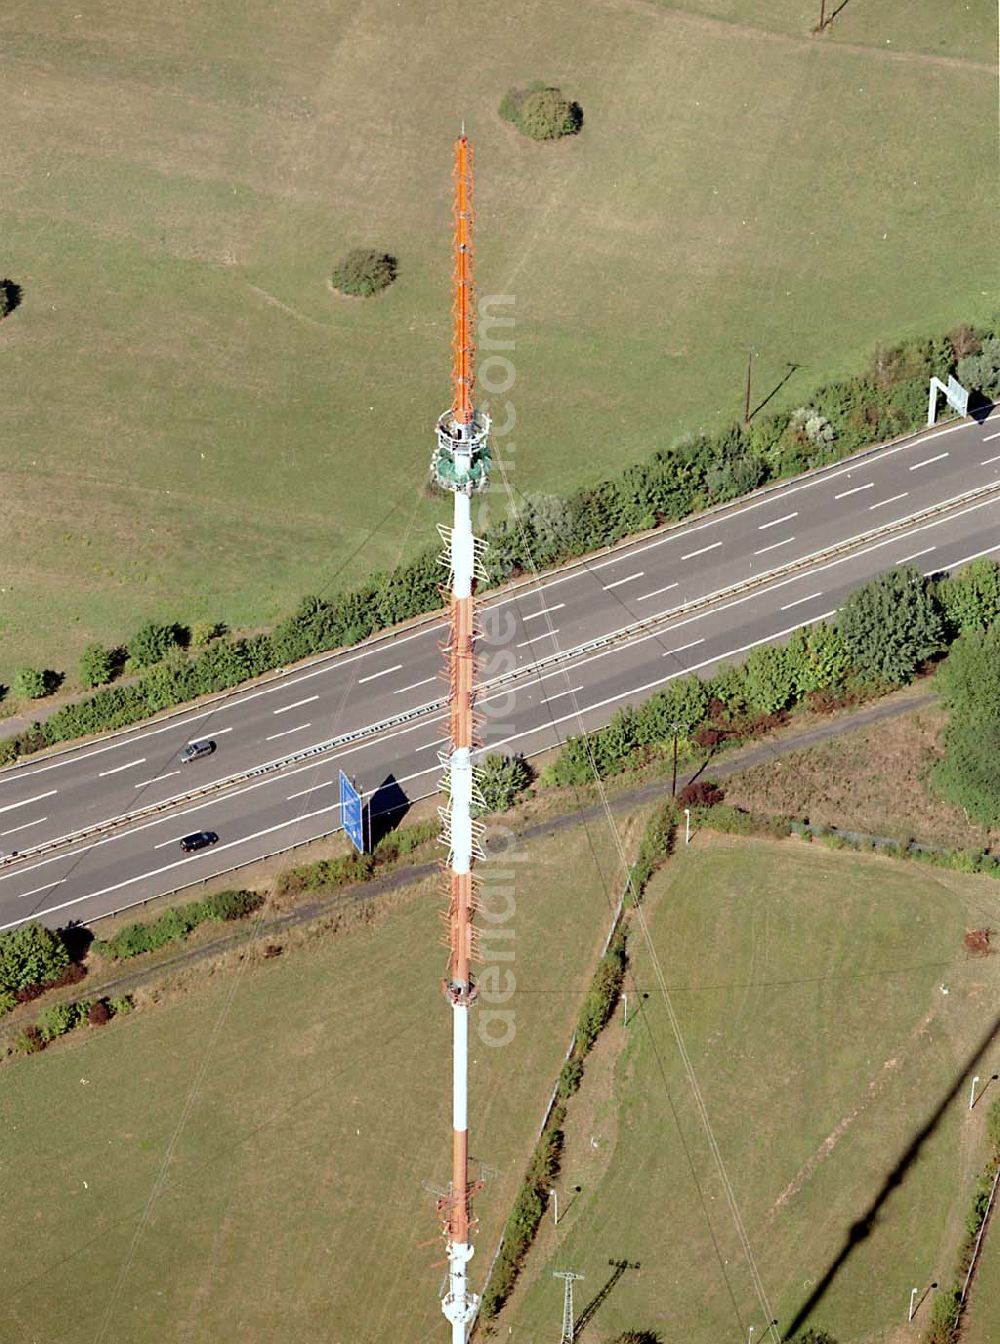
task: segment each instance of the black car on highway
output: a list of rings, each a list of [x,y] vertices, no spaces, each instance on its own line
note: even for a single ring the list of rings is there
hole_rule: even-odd
[[[194,852],[217,843],[219,838],[216,832],[209,831],[202,831],[190,834],[182,838],[179,843],[183,852],[188,853]]]

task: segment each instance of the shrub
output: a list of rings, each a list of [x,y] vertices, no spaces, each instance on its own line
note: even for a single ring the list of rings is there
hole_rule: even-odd
[[[579,1087],[582,1080],[584,1070],[583,1061],[579,1058],[574,1056],[566,1060],[559,1075],[558,1086],[558,1096],[564,1100],[574,1093]]]
[[[834,1336],[824,1329],[810,1327],[795,1336],[791,1344],[839,1344]]]
[[[943,646],[945,630],[940,607],[929,583],[912,565],[904,565],[877,576],[851,594],[839,611],[838,626],[852,662],[866,681],[903,685],[911,681],[920,664]]]
[[[31,986],[47,985],[59,979],[70,967],[70,958],[64,943],[57,933],[39,924],[32,922],[0,934],[0,989],[15,993]]]
[[[744,666],[744,682],[747,700],[751,708],[768,715],[781,711],[791,702],[795,689],[795,680],[791,664],[786,649],[780,646],[761,646],[752,651]]]
[[[939,583],[937,592],[951,636],[975,630],[984,630],[1000,617],[1000,564],[988,557],[978,557],[953,577],[946,578]]]
[[[511,807],[519,795],[530,786],[534,774],[522,755],[508,756],[500,754],[490,754],[477,767],[477,783],[484,806],[474,810],[488,813],[505,811]]]
[[[167,625],[150,622],[140,627],[128,644],[128,660],[137,668],[149,667],[160,662],[170,651],[178,645],[181,632],[176,625]]]
[[[398,270],[397,259],[390,254],[376,249],[356,248],[347,253],[336,266],[331,275],[331,285],[342,294],[357,297],[369,297],[385,289],[395,280]]]
[[[104,1025],[110,1021],[112,1014],[107,999],[100,999],[92,1003],[88,1011],[87,1018],[89,1023],[94,1026],[99,1026]]]
[[[724,790],[719,784],[710,780],[698,780],[690,783],[681,790],[677,796],[677,802],[680,807],[692,807],[711,808],[721,803],[724,798]]]
[[[36,699],[44,697],[47,692],[49,679],[44,671],[38,669],[25,667],[18,670],[15,674],[13,681],[13,692],[20,699]]]
[[[227,627],[224,622],[216,621],[201,621],[194,624],[191,631],[191,643],[194,647],[201,648],[222,637],[227,633]]]
[[[58,1003],[51,1005],[42,1012],[37,1021],[37,1025],[43,1039],[47,1043],[56,1038],[69,1032],[77,1023],[77,1016],[75,1004]]]
[[[44,1049],[46,1042],[37,1026],[32,1024],[26,1027],[16,1042],[15,1049],[19,1054],[27,1055],[37,1053]]]
[[[89,689],[110,682],[114,671],[114,662],[111,652],[99,643],[89,643],[82,651],[78,665],[78,672],[81,683]]]
[[[945,1290],[939,1290],[935,1297],[931,1311],[930,1323],[924,1338],[924,1344],[955,1344],[958,1338],[958,1323],[961,1312],[960,1291],[956,1288]]]
[[[5,318],[19,306],[21,301],[23,292],[22,287],[16,282],[6,277],[0,280],[0,319]]]
[[[524,1179],[504,1228],[502,1245],[483,1293],[481,1308],[483,1318],[488,1320],[498,1313],[514,1286],[524,1259],[547,1207],[550,1184],[558,1173],[563,1144],[562,1126],[566,1109],[560,1105],[555,1107],[547,1125],[537,1144]]]
[[[987,1116],[986,1126],[988,1139],[993,1150],[995,1156],[1000,1156],[1000,1098],[991,1104]]]
[[[527,92],[521,101],[516,123],[519,130],[534,140],[551,140],[578,133],[582,125],[582,112],[577,104],[566,98],[558,88],[548,87]]]
[[[620,931],[615,937],[599,964],[591,986],[581,1010],[576,1031],[576,1052],[585,1056],[596,1040],[601,1030],[611,1016],[619,998],[627,964],[625,931]]]
[[[135,1006],[134,999],[131,994],[127,994],[110,1000],[109,1006],[111,1011],[112,1016],[122,1016],[127,1015],[133,1011]]]
[[[969,389],[981,392],[992,399],[1000,395],[1000,337],[990,336],[981,342],[979,350],[960,359],[957,368],[957,375],[959,382]]]
[[[578,104],[566,99],[559,89],[535,81],[525,88],[508,90],[501,101],[499,111],[502,118],[514,125],[524,134],[538,140],[554,139],[578,133],[582,126],[583,114]]]
[[[260,908],[264,901],[264,897],[260,893],[246,890],[226,890],[207,895],[201,903],[204,918],[222,921],[229,921],[242,918]]]

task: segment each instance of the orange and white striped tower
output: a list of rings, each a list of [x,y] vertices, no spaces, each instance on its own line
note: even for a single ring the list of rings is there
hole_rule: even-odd
[[[468,1147],[468,1018],[477,994],[470,969],[475,952],[473,861],[481,855],[471,809],[478,794],[473,768],[476,622],[474,593],[483,543],[472,534],[471,495],[487,486],[490,461],[488,416],[474,409],[473,266],[472,239],[472,148],[464,133],[455,144],[454,199],[453,404],[439,419],[432,471],[437,483],[454,493],[453,527],[439,527],[446,548],[442,559],[450,572],[450,634],[447,645],[450,705],[448,750],[441,754],[449,805],[441,809],[444,843],[448,845],[447,975],[444,986],[453,1026],[452,1169],[449,1191],[439,1204],[447,1241],[448,1285],[441,1307],[452,1328],[452,1344],[463,1344],[479,1300],[468,1285],[468,1263],[473,1254]]]

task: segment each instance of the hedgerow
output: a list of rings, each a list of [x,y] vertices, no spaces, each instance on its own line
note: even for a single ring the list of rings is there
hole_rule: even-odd
[[[263,896],[256,892],[241,890],[227,890],[208,895],[202,900],[178,905],[167,910],[154,921],[136,922],[123,928],[106,940],[95,940],[94,950],[113,960],[124,960],[183,939],[200,924],[209,920],[226,921],[245,917],[263,904]]]

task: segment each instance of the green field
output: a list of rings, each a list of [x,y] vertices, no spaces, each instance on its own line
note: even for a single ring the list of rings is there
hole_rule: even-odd
[[[443,1250],[433,1199],[420,1182],[447,1182],[450,1157],[450,1018],[439,988],[443,966],[436,882],[394,897],[385,918],[332,937],[316,933],[289,939],[281,957],[211,974],[200,969],[160,1002],[128,1019],[4,1068],[0,1115],[4,1136],[2,1344],[82,1344],[179,1340],[207,1344],[225,1340],[370,1344],[390,1337],[416,1344],[447,1331],[437,1300]],[[521,854],[514,881],[513,940],[493,944],[513,949],[515,1037],[505,1048],[487,1049],[472,1032],[472,1152],[495,1172],[475,1206],[481,1222],[474,1272],[481,1281],[515,1190],[609,921],[616,858],[610,839],[593,826],[532,843],[530,876]],[[490,865],[483,865],[487,904],[500,911],[507,901],[488,887]],[[585,848],[593,860],[575,871],[570,857]]]
[[[845,1344],[916,1344],[919,1332],[903,1330],[911,1287],[950,1282],[973,1179],[986,1160],[985,1104],[968,1113],[970,1075],[1000,1073],[1000,1044],[995,1039],[974,1066],[969,1057],[996,1021],[1000,967],[995,958],[967,961],[961,944],[965,928],[997,923],[997,883],[789,842],[739,841],[701,836],[663,869],[649,893],[650,928],[683,1036],[768,1299],[784,1333],[836,1263],[855,1224],[875,1214],[807,1318]],[[605,1052],[572,1105],[560,1188],[565,1207],[557,1230],[549,1226],[498,1334],[516,1344],[553,1337],[561,1290],[550,1271],[571,1268],[587,1276],[577,1290],[577,1313],[609,1278],[608,1260],[625,1259],[642,1267],[625,1272],[580,1338],[587,1344],[627,1328],[660,1330],[663,1340],[707,1344],[762,1336],[765,1325],[646,949],[633,938],[634,996],[647,991],[642,1017],[632,1017],[623,1051],[621,1013],[602,1042]],[[981,1303],[995,1340],[1000,1312]]]
[[[816,0],[705,0],[693,14],[649,0],[565,0],[500,7],[343,0],[166,7],[146,1],[11,0],[0,17],[4,54],[0,272],[23,285],[23,305],[1,326],[5,576],[0,587],[0,682],[24,660],[70,670],[84,641],[120,642],[146,617],[225,620],[236,628],[271,622],[305,592],[330,589],[427,545],[439,507],[422,495],[434,420],[449,398],[450,145],[464,116],[477,147],[480,293],[516,296],[516,433],[509,479],[517,490],[565,491],[698,425],[718,426],[740,411],[746,343],[756,346],[755,400],[798,363],[779,398],[796,405],[819,380],[857,369],[874,343],[986,317],[997,307],[992,234],[995,14],[985,0],[970,0],[959,22],[947,0],[850,0],[826,37],[809,37]],[[587,119],[580,137],[549,147],[523,141],[495,113],[507,87],[541,76],[581,101]],[[325,284],[332,262],[357,243],[384,244],[400,257],[399,281],[377,301],[336,300]]]

